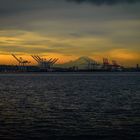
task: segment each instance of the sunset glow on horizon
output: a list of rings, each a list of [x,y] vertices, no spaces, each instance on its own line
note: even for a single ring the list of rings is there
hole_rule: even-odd
[[[12,53],[27,60],[31,61],[31,64],[37,64],[30,55],[36,54],[46,58],[59,58],[58,63],[64,63],[69,61],[74,60],[82,56],[87,56],[92,58],[96,60],[101,63],[103,57],[107,58],[111,61],[112,60],[116,60],[120,63],[126,66],[133,66],[140,63],[140,5],[139,1],[135,0],[131,3],[126,0],[122,0],[122,2],[113,0],[109,4],[108,0],[104,1],[89,0],[90,1],[64,0],[59,1],[55,0],[39,0],[41,1],[33,0],[24,1],[10,0],[5,0],[0,6],[0,64],[10,64],[14,65],[18,63],[16,61],[11,55]]]

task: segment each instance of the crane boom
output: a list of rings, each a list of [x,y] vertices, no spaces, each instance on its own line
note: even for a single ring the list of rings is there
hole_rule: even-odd
[[[31,55],[33,59],[39,63],[40,62],[35,56]]]
[[[50,62],[53,64],[55,60],[55,58]]]
[[[56,63],[58,60],[58,58],[57,58],[53,59],[53,61],[51,63],[52,65]]]
[[[39,57],[35,55],[34,57],[39,61],[37,62],[41,62],[43,61],[39,58],[37,58]]]
[[[14,54],[11,55],[20,63],[22,63],[22,61],[17,58]]]
[[[37,55],[36,58],[38,58],[38,60],[42,61],[44,60]]]
[[[56,58],[53,64],[54,64],[60,59]]]
[[[48,63],[51,63],[52,59],[52,58],[48,60]]]

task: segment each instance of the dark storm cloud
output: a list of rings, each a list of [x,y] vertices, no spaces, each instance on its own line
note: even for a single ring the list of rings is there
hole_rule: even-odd
[[[55,8],[56,7],[59,5],[61,5],[61,6],[66,4],[66,2],[72,2],[81,3],[85,3],[83,2],[88,3],[98,5],[106,4],[109,5],[125,3],[129,3],[129,4],[133,3],[140,2],[140,0],[58,0],[60,1],[56,0],[0,0],[0,16],[15,14],[17,14],[21,12],[27,11],[31,11],[41,9]]]
[[[55,3],[56,0],[50,0],[52,1],[48,0],[0,0],[0,15],[7,15],[16,14],[14,13],[18,14],[19,12],[30,11],[34,10],[41,9],[49,8],[50,6],[50,2],[51,4],[51,5],[55,5],[56,1]]]
[[[66,0],[69,2],[75,2],[81,4],[79,3],[84,3],[85,2],[97,5],[107,4],[105,5],[121,4],[125,3],[132,4],[133,3],[140,2],[140,0]]]

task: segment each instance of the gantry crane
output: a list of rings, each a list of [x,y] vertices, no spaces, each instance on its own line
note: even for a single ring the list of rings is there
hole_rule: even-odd
[[[103,65],[105,66],[109,66],[109,62],[107,58],[103,58]]]
[[[17,57],[13,54],[11,55],[18,61],[19,65],[20,66],[24,66],[32,62],[26,60],[25,59],[24,61],[22,57],[19,58]]]
[[[51,61],[48,62],[52,65],[54,65],[58,60],[58,58],[56,58]]]
[[[38,64],[41,69],[49,69],[59,60],[56,58],[52,59],[54,58],[50,58],[48,61],[46,58],[41,58],[40,56],[36,55],[31,55],[32,57]]]

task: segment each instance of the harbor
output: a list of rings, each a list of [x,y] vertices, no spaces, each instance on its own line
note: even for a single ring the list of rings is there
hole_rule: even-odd
[[[119,64],[118,63],[118,62],[114,60],[113,59],[111,63],[107,58],[103,58],[103,60],[101,63],[96,61],[91,58],[87,57],[81,57],[76,60],[75,61],[64,64],[60,64],[56,63],[59,59],[60,58],[51,58],[47,59],[39,56],[40,55],[31,55],[31,57],[35,62],[36,60],[36,65],[32,65],[30,61],[26,60],[25,60],[21,57],[18,56],[18,58],[15,54],[11,54],[16,62],[16,64],[14,65],[0,65],[0,72],[5,72],[3,73],[10,72],[14,72],[12,73],[21,72],[133,72],[140,71],[139,65],[137,63],[136,67],[125,67]]]

